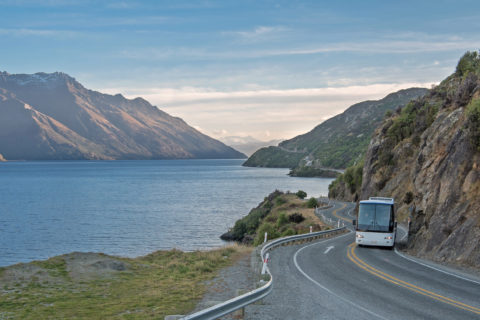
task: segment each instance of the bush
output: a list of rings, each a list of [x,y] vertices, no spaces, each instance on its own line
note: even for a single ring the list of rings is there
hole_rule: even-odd
[[[285,214],[286,213],[280,213],[278,218],[277,221],[277,227],[279,228],[288,223],[289,221],[289,220]]]
[[[414,197],[413,193],[409,191],[409,192],[406,193],[403,200],[405,202],[403,203],[409,204],[413,201],[413,197]]]
[[[282,233],[281,235],[282,237],[294,235],[296,234],[295,230],[294,230],[291,228],[288,229],[283,232]]]
[[[480,151],[480,99],[473,99],[467,107],[467,128],[469,133],[471,145],[478,151]]]
[[[288,219],[290,222],[297,223],[297,224],[300,223],[305,220],[305,219],[301,213],[294,213],[290,215],[289,215]]]
[[[282,196],[278,196],[275,200],[275,204],[278,206],[282,206],[281,205],[286,203],[287,202]]]
[[[247,226],[245,222],[246,221],[240,220],[236,221],[236,222],[232,231],[234,240],[238,241],[242,239],[245,233],[247,233]]]
[[[256,236],[254,241],[254,245],[256,246],[262,244],[264,240],[264,235],[266,231],[267,233],[267,239],[270,240],[274,239],[279,237],[280,235],[273,225],[269,223],[263,223],[259,228]]]
[[[304,199],[307,195],[307,193],[302,190],[299,190],[296,194],[297,197],[301,199]]]
[[[313,208],[318,206],[318,202],[316,198],[312,197],[307,201],[307,207],[309,208]]]
[[[478,74],[480,74],[480,56],[477,52],[473,51],[474,52],[467,51],[462,57],[459,61],[456,68],[456,73],[461,76],[464,76],[472,72]]]

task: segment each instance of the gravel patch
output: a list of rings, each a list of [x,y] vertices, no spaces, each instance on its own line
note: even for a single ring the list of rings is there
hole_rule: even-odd
[[[197,305],[194,312],[207,308],[235,297],[252,290],[256,288],[256,284],[259,279],[259,275],[260,271],[257,272],[259,263],[261,265],[259,254],[259,250],[256,249],[251,252],[244,253],[232,266],[222,269],[217,277],[207,282],[207,291],[200,302]],[[225,316],[219,319],[243,319],[239,311]]]

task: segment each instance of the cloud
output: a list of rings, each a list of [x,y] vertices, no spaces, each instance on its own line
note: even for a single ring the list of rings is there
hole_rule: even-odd
[[[258,26],[252,30],[244,31],[228,31],[222,32],[223,35],[234,36],[242,39],[243,40],[247,40],[249,41],[256,40],[254,41],[266,39],[264,38],[269,37],[282,33],[288,29],[284,27],[280,26]]]
[[[48,37],[74,37],[82,34],[81,32],[66,30],[60,30],[42,29],[20,28],[14,28],[10,29],[0,28],[0,35],[12,36],[21,37],[25,36]]]
[[[32,7],[30,6],[47,7],[55,7],[72,6],[83,5],[88,1],[82,0],[45,0],[41,1],[35,0],[3,0],[0,2],[0,6],[16,6],[20,7],[25,6]]]
[[[342,112],[351,105],[362,101],[382,98],[388,94],[408,87],[431,87],[432,83],[402,83],[398,84],[376,84],[360,86],[359,85],[340,87],[291,89],[281,90],[221,91],[205,88],[192,87],[176,88],[107,88],[100,91],[114,94],[120,92],[130,98],[141,96],[170,114],[181,117],[191,125],[200,126],[203,132],[217,138],[229,136],[240,136],[246,132],[250,135],[260,140],[291,138],[296,135],[304,133],[325,120]]]
[[[342,42],[305,46],[301,46],[284,48],[280,47],[276,49],[251,49],[223,50],[195,47],[177,47],[125,49],[118,53],[118,57],[139,60],[156,61],[174,59],[211,60],[250,59],[266,58],[280,56],[295,56],[324,54],[340,52],[346,53],[369,54],[409,54],[432,53],[472,50],[480,47],[480,38],[464,39],[452,37],[450,39],[440,40],[380,40],[360,42]],[[245,39],[260,39],[255,37],[256,32],[252,32],[249,36],[245,32]],[[267,34],[259,30],[258,35]]]

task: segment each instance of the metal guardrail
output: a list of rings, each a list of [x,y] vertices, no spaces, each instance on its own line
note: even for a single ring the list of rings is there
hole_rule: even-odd
[[[224,302],[211,307],[186,316],[180,319],[189,320],[208,320],[215,319],[233,312],[259,300],[268,295],[272,291],[273,278],[267,266],[266,267],[266,272],[270,275],[270,280],[263,286],[254,290]],[[298,235],[297,235],[276,239],[266,243],[263,247],[260,254],[263,262],[267,252],[277,247],[293,242],[308,240],[312,240],[335,235],[346,230],[346,227],[341,228]]]

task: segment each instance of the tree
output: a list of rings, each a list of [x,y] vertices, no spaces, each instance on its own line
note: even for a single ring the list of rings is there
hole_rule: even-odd
[[[307,195],[307,193],[302,190],[299,190],[296,194],[297,197],[301,199],[304,199]]]
[[[318,202],[316,198],[312,197],[308,200],[307,205],[308,208],[313,208],[318,206]]]

